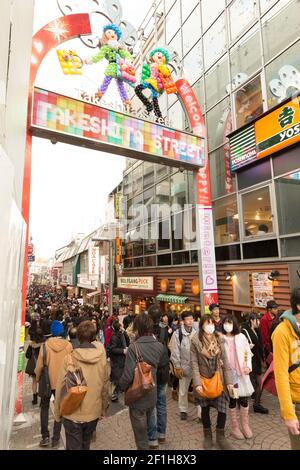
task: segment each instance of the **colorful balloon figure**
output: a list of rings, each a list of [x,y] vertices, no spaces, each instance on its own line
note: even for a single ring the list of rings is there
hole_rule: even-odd
[[[149,53],[149,63],[145,63],[142,68],[141,83],[135,89],[136,94],[145,106],[148,114],[150,114],[153,110],[158,119],[163,117],[160,109],[158,100],[159,96],[163,94],[164,90],[168,94],[176,93],[177,89],[172,77],[171,72],[167,66],[170,60],[168,51],[162,48],[156,48]],[[150,89],[152,100],[147,98],[144,93],[146,89]]]
[[[125,83],[135,87],[136,79],[136,72],[133,63],[133,58],[131,54],[120,45],[120,40],[122,36],[122,32],[118,26],[112,23],[111,23],[103,27],[103,35],[101,41],[101,46],[99,52],[90,58],[85,60],[86,65],[96,63],[105,59],[109,62],[105,70],[105,78],[94,97],[101,99],[106,92],[112,80],[116,80],[120,96],[125,107],[127,109],[131,110],[131,105],[125,87]]]

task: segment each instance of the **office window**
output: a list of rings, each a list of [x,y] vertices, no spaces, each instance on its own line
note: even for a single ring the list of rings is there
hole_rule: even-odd
[[[273,232],[273,214],[271,204],[270,188],[267,186],[262,188],[242,195],[244,237],[257,236],[265,236]]]
[[[175,251],[183,250],[184,249],[183,236],[183,212],[181,212],[171,217],[172,241],[172,250]]]
[[[245,243],[243,245],[243,258],[246,259],[255,259],[253,260],[268,258],[278,258],[278,245],[277,240],[273,239],[271,240],[267,239],[261,242]]]
[[[260,76],[258,76],[238,90],[234,95],[236,112],[236,124],[237,128],[238,128],[249,122],[253,119],[259,116],[263,113],[262,91],[261,84],[261,80]]]
[[[144,233],[144,254],[151,254],[156,253],[156,249],[157,231],[157,225],[154,223],[146,225],[146,227]]]
[[[235,195],[214,202],[213,205],[214,229],[215,231],[215,244],[218,245],[230,244],[239,240],[239,217],[238,213],[236,196]]]
[[[278,216],[279,231],[281,235],[285,234],[300,233],[300,218],[295,213],[295,208],[298,207],[300,199],[300,170],[290,174],[276,180],[275,181]],[[300,158],[299,163],[300,165]]]
[[[140,258],[135,258],[133,259],[133,263],[135,268],[143,267],[143,259],[142,257]]]
[[[179,172],[177,173],[171,177],[171,205],[178,205],[178,210],[179,208],[180,207],[182,211],[184,209],[184,205],[187,204],[187,185],[186,176],[184,172]]]
[[[124,262],[124,267],[125,269],[132,268],[133,268],[133,259],[125,259]]]
[[[222,147],[209,155],[210,176],[211,186],[212,199],[215,199],[235,191],[235,178],[231,175],[230,168],[230,159],[229,148],[227,144],[226,146]]]
[[[156,185],[156,204],[170,204],[170,183],[169,179],[163,181]]]
[[[125,176],[124,175],[123,182],[123,194],[130,197],[132,194],[132,172],[130,172],[130,173]]]
[[[177,0],[170,11],[169,12],[166,17],[166,40],[167,44],[169,44],[171,40],[177,32],[179,30],[181,22],[180,7],[180,2],[181,1]]]
[[[263,18],[262,29],[264,49],[265,60],[268,61],[281,51],[300,34],[300,4],[298,0],[286,1],[288,0],[280,0]]]
[[[231,40],[234,41],[245,29],[255,18],[256,14],[255,0],[236,0],[229,6],[230,24]]]
[[[203,73],[203,65],[202,48],[202,44],[201,39],[186,56],[183,61],[184,72],[187,79],[192,86],[200,77]]]
[[[132,178],[133,194],[134,195],[141,191],[142,191],[143,173],[143,166],[141,163],[138,167],[133,170],[132,174]]]
[[[144,189],[145,189],[154,184],[154,164],[149,162],[144,162],[144,176],[143,181]]]
[[[199,247],[197,247],[197,239],[196,216],[196,206],[189,206],[189,208],[183,212],[183,249],[190,249],[194,250]]]
[[[232,81],[232,89],[235,89],[248,79],[249,75],[250,76],[260,68],[262,64],[262,58],[260,40],[258,28],[256,25],[230,50],[230,62]]]
[[[225,17],[224,13],[203,36],[204,46],[204,55],[205,71],[209,68],[216,62],[219,57],[223,55],[226,50],[226,36]]]
[[[224,97],[228,94],[229,90],[228,86],[230,82],[228,66],[228,56],[224,58],[214,67],[213,67],[209,73],[205,75],[206,100],[206,104],[208,108],[209,108],[216,104],[220,99]]]
[[[218,246],[215,248],[216,260],[218,262],[223,261],[227,261],[240,260],[241,258],[241,249],[239,244],[237,245]]]
[[[156,256],[146,256],[148,257],[144,257],[144,265],[145,267],[149,267],[156,266]]]
[[[172,256],[173,260],[173,265],[179,265],[186,264],[190,264],[190,252],[188,251],[185,252],[175,253],[174,252]]]
[[[158,244],[158,251],[169,250],[171,249],[170,244],[170,219],[164,219],[166,220],[159,221],[158,226],[159,233]]]
[[[300,56],[299,52],[300,48],[300,39],[290,48],[282,54],[275,60],[266,67],[266,80],[268,100],[268,107],[270,108],[281,102],[287,98],[299,93],[300,93]]]
[[[203,31],[206,31],[216,19],[224,9],[225,7],[225,0],[201,0],[202,10],[202,21]],[[183,0],[187,2],[188,4],[189,0]]]
[[[163,254],[165,255],[160,255],[156,258],[158,258],[158,266],[164,266],[171,265],[172,263],[171,258],[171,254]]]
[[[225,142],[226,124],[227,119],[230,112],[230,100],[228,97],[221,102],[207,113],[208,139],[208,144],[209,150],[213,150],[218,147],[219,147]]]
[[[290,237],[292,238],[282,239],[280,240],[281,244],[281,252],[283,257],[292,257],[296,256],[299,257],[300,255],[300,237]]]
[[[183,56],[185,56],[200,38],[201,25],[200,12],[200,8],[196,8],[192,14],[182,26],[183,40]]]
[[[154,187],[152,187],[144,192],[144,206],[145,218],[145,222],[146,222],[151,218],[152,212],[152,205],[155,204],[155,191]]]
[[[156,181],[161,179],[169,175],[169,167],[166,165],[161,165],[157,164],[156,167]]]
[[[271,167],[270,160],[262,160],[259,164],[245,169],[237,173],[238,182],[238,186],[239,190],[245,189],[260,183],[267,181],[271,179]]]

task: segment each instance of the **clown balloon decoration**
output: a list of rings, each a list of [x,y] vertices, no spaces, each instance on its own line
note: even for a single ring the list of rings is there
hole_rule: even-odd
[[[159,96],[163,94],[164,90],[168,94],[176,93],[177,89],[167,65],[170,61],[170,57],[168,51],[162,48],[156,48],[149,53],[149,63],[145,63],[142,68],[141,84],[138,85],[135,89],[136,94],[145,106],[148,114],[150,114],[153,110],[157,118],[162,118],[162,114],[160,109],[158,100]],[[147,88],[151,93],[151,97],[149,100],[144,93]]]
[[[105,78],[95,95],[99,100],[103,97],[107,90],[112,80],[116,80],[120,96],[125,107],[126,108],[131,109],[131,105],[125,87],[125,82],[133,87],[136,81],[135,69],[132,63],[133,59],[132,55],[120,45],[120,40],[122,36],[122,32],[118,26],[112,23],[111,23],[103,27],[103,35],[101,41],[101,47],[98,53],[91,58],[85,60],[85,64],[92,64],[106,59],[108,62],[105,72]]]

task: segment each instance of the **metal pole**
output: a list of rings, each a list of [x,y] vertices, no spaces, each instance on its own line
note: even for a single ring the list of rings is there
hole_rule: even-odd
[[[202,317],[205,313],[205,307],[204,296],[203,285],[204,287],[202,268],[202,252],[201,239],[200,216],[200,206],[198,202],[197,201],[196,208],[196,241],[197,245],[198,263],[198,271],[200,287],[200,299],[201,315]],[[196,175],[197,175],[196,171],[194,171],[194,182],[196,189],[197,187],[197,179]]]
[[[98,289],[100,294],[99,295],[99,308],[101,308],[101,298],[102,292],[101,275],[101,254],[100,243],[99,246],[99,268],[98,285]]]
[[[113,313],[113,265],[114,267],[113,258],[113,241],[111,240],[109,240],[109,315],[110,317]]]

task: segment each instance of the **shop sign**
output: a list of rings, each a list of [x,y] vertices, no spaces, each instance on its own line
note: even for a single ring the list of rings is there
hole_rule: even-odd
[[[199,210],[200,225],[202,229],[200,238],[202,258],[202,267],[203,285],[203,289],[207,292],[215,292],[217,289],[217,279],[215,265],[215,255],[214,238],[214,234],[211,228],[213,223],[212,216],[212,212],[210,209],[206,210]]]
[[[118,277],[117,283],[117,287],[120,289],[125,289],[147,291],[153,291],[154,289],[154,278],[149,276],[147,277]]]
[[[99,275],[99,247],[92,247],[90,248],[89,249],[89,275]]]
[[[114,197],[114,202],[115,208],[114,206],[115,212],[115,219],[119,220],[120,219],[122,218],[122,204],[123,194],[121,193],[116,193]]]
[[[255,129],[254,125],[250,126],[235,135],[230,139],[230,163],[232,172],[236,171],[241,168],[252,163],[257,160],[256,144],[255,133]]]
[[[62,283],[72,285],[73,283],[73,278],[72,274],[62,274],[61,281]]]
[[[254,298],[254,307],[266,308],[268,300],[273,300],[273,282],[267,278],[271,272],[261,272],[259,273],[252,273],[253,294]]]
[[[148,161],[155,163],[168,162],[172,166],[201,167],[204,163],[204,152],[205,148],[204,139],[196,135],[166,127],[158,124],[133,117],[82,101],[37,88],[35,88],[33,95],[33,106],[31,128],[34,135],[49,138],[55,138],[61,141],[83,145],[109,153],[119,153],[121,147],[124,156]]]
[[[117,265],[119,265],[121,263],[122,249],[122,242],[120,238],[118,236],[115,241],[116,250],[115,263]]]
[[[300,141],[300,115],[299,98],[298,98],[285,104],[256,122],[255,125],[256,140],[257,146],[257,158],[262,158],[295,143]]]

